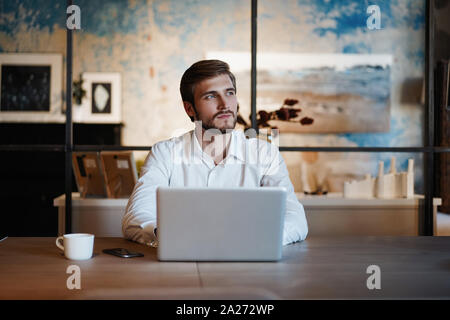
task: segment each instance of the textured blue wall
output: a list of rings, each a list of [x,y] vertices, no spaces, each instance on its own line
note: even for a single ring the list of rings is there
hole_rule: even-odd
[[[203,58],[208,51],[250,51],[250,1],[234,0],[221,1],[201,0],[151,0],[143,1],[121,0],[93,1],[74,1],[81,7],[82,30],[74,32],[74,76],[86,71],[103,72],[114,71],[122,73],[123,99],[124,143],[130,145],[149,145],[191,128],[191,124],[183,111],[178,90],[179,80],[184,70],[194,62]],[[417,102],[404,102],[405,83],[409,80],[423,78],[424,53],[425,0],[346,0],[259,0],[258,49],[262,52],[341,53],[386,53],[393,54],[390,132],[382,133],[323,135],[286,135],[285,145],[414,146],[422,145],[423,107]],[[0,0],[0,52],[65,52],[65,1],[29,0]],[[389,161],[390,154],[367,154],[363,156],[342,155],[341,159],[354,159],[344,171],[360,166],[358,173],[375,172],[377,160]],[[366,8],[372,4],[380,5],[382,15],[381,30],[371,31],[366,28]],[[402,155],[397,159],[401,170],[405,170],[408,156],[414,157],[419,167],[422,161],[421,155]],[[288,165],[295,166],[299,154],[286,155]],[[420,190],[422,183],[420,167],[416,171],[416,185]],[[243,100],[248,99],[248,90],[238,90]]]

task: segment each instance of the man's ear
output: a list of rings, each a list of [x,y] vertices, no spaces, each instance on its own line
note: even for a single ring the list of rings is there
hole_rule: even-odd
[[[190,118],[195,118],[196,113],[194,109],[192,104],[190,102],[184,101],[183,102],[184,108],[187,114]]]

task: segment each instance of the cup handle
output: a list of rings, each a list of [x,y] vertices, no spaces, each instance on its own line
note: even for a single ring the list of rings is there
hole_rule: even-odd
[[[56,246],[63,251],[64,251],[64,247],[60,242],[60,240],[63,240],[63,236],[59,236],[56,240]]]

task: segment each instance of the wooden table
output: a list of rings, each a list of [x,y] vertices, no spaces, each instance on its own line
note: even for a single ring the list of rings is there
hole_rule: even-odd
[[[55,244],[55,238],[8,238],[0,243],[0,299],[381,299],[450,299],[450,237],[310,237],[304,242],[284,247],[283,258],[280,262],[265,263],[207,262],[158,262],[156,256],[156,249],[118,238],[95,238],[94,258],[86,261],[71,261],[64,258]],[[102,253],[103,248],[123,247],[144,253],[142,258],[124,259]],[[78,265],[81,270],[81,290],[66,288],[67,277],[66,268],[71,265]],[[366,272],[369,265],[378,265],[381,270],[381,289],[368,290],[366,283],[369,276]]]

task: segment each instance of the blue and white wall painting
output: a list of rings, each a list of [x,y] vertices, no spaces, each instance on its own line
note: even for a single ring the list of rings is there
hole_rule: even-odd
[[[287,110],[298,110],[295,116],[281,117],[286,118],[281,121],[278,116],[266,123],[278,129],[283,133],[332,133],[355,132],[389,132],[390,110],[389,111],[391,85],[390,80],[391,55],[363,54],[313,54],[291,53],[272,53],[257,54],[257,104],[258,110],[269,112],[277,111],[286,99],[291,100],[289,106],[285,105]],[[228,62],[239,82],[247,82],[250,78],[249,54],[234,52],[208,52],[207,58],[214,57]],[[250,104],[246,98],[250,95],[245,91],[239,104],[248,109]],[[305,117],[313,119],[313,123],[309,125],[302,125],[299,121]]]
[[[356,81],[354,92],[364,91],[368,96],[361,95],[360,99],[372,100],[357,106],[366,111],[344,117],[351,123],[347,127],[331,120],[340,112],[345,113],[345,106],[313,104],[314,108],[303,107],[304,112],[316,112],[317,131],[313,133],[281,132],[280,144],[286,146],[421,146],[423,140],[424,108],[420,101],[421,82],[424,75],[425,27],[425,0],[258,0],[258,52],[262,54],[296,54],[305,59],[320,55],[344,60],[352,55],[363,57],[372,66],[379,65],[377,81],[366,79],[366,86]],[[179,80],[185,69],[211,52],[221,53],[234,52],[250,54],[250,0],[213,1],[209,0],[120,0],[94,1],[80,0],[74,2],[81,7],[81,30],[74,32],[74,78],[82,72],[120,72],[122,76],[122,117],[124,124],[122,141],[126,145],[149,145],[191,129],[193,125],[184,113],[179,93]],[[65,54],[65,0],[52,1],[40,0],[0,0],[0,52],[57,52]],[[330,191],[340,191],[343,179],[376,173],[377,161],[384,160],[387,168],[391,154],[355,153],[318,153],[319,170],[330,168]],[[300,163],[305,157],[295,153],[283,153],[296,190],[302,192]],[[422,192],[422,154],[395,154],[399,170],[405,170],[408,157],[415,157],[416,191]],[[248,78],[238,78],[238,96],[243,117],[248,119],[250,95]],[[370,30],[367,25],[367,7],[374,4],[379,6],[381,15],[381,29]],[[279,99],[262,91],[258,102],[266,109],[270,104],[274,107]],[[318,86],[313,90],[317,96],[348,88]],[[353,78],[352,69],[339,69],[340,71],[320,76]],[[307,65],[302,65],[295,78],[287,84],[294,86],[304,75]],[[280,84],[286,80],[282,70],[270,70]],[[363,80],[371,74],[366,70],[356,75]],[[323,66],[329,66],[333,61],[321,58]],[[136,152],[136,158],[145,158],[146,152]],[[323,111],[329,107],[336,114],[332,116]],[[320,125],[319,115],[330,122]],[[290,93],[302,95],[299,88]],[[250,66],[250,58],[245,63]]]

